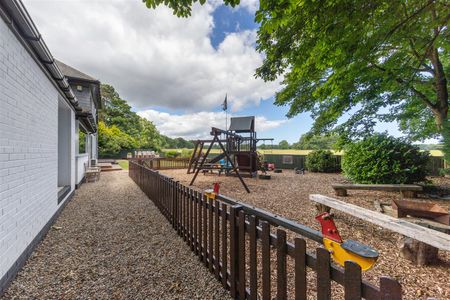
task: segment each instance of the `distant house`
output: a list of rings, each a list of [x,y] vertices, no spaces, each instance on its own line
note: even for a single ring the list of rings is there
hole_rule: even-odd
[[[73,195],[77,185],[83,181],[85,167],[97,160],[97,111],[101,106],[99,81],[61,62],[55,60],[47,47],[40,34],[20,0],[1,0],[0,5],[0,246],[0,295],[4,288],[15,275],[36,245],[47,231],[63,207]],[[79,132],[85,133],[85,153],[79,153]]]

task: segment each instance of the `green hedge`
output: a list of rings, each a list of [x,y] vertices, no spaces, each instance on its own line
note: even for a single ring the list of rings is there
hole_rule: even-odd
[[[332,152],[328,150],[319,150],[311,152],[307,155],[306,162],[306,169],[311,172],[315,172],[330,173],[339,171],[338,167],[337,169],[336,159]]]
[[[373,136],[352,144],[346,146],[342,162],[342,168],[344,173],[348,178],[357,183],[382,184],[403,184],[414,183],[424,181],[427,174],[427,165],[429,158],[429,153],[420,151],[418,147],[413,145],[402,139],[392,137],[385,134],[377,134]]]

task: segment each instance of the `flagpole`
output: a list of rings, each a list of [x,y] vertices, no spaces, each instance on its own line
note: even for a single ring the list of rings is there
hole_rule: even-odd
[[[228,111],[226,108],[226,123],[225,130],[228,130],[227,121],[228,117],[227,116],[227,111]]]
[[[226,137],[225,137],[227,142],[226,143],[226,150],[229,151],[230,151],[230,146],[228,137],[228,106],[227,99],[227,95],[226,93],[225,99],[223,105],[223,107],[226,113],[226,125],[225,127]],[[228,158],[227,156],[225,159],[225,168],[227,168],[229,163]]]
[[[228,117],[227,114],[228,110],[227,97],[227,93],[224,101],[225,108],[224,106],[226,113],[226,123],[225,130],[228,131],[227,121]]]

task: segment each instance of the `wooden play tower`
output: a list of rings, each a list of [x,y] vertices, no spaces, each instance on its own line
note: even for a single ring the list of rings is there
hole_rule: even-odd
[[[255,116],[237,117],[231,118],[230,126],[228,130],[224,130],[213,127],[210,133],[213,138],[209,140],[196,140],[194,151],[191,157],[187,173],[189,174],[194,173],[194,176],[191,181],[190,185],[192,185],[200,171],[206,172],[215,170],[226,175],[234,175],[238,177],[248,193],[250,191],[242,177],[242,174],[252,177],[256,176],[259,166],[257,150],[257,142],[265,140],[274,140],[269,138],[258,139],[255,129]],[[211,150],[216,145],[221,152],[211,158]],[[207,150],[204,154],[203,151],[207,146]]]

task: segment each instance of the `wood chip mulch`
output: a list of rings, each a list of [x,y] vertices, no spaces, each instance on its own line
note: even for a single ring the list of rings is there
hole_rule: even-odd
[[[329,174],[307,173],[303,175],[296,174],[289,170],[283,170],[283,173],[276,174],[271,171],[272,180],[265,180],[244,178],[252,192],[248,195],[236,177],[219,176],[215,174],[199,175],[194,184],[194,188],[200,190],[212,188],[213,182],[221,182],[221,193],[235,199],[283,216],[318,230],[321,228],[314,218],[317,213],[314,204],[309,199],[309,194],[315,193],[332,196],[344,201],[370,209],[375,210],[373,202],[377,200],[382,203],[389,204],[391,200],[401,198],[399,193],[371,191],[359,191],[351,190],[348,197],[336,197],[331,186],[332,183],[347,182],[341,174]],[[401,236],[359,219],[353,217],[342,212],[334,211],[336,224],[341,234],[344,239],[352,239],[371,246],[379,251],[380,257],[374,268],[362,274],[365,279],[377,285],[380,276],[389,276],[397,279],[403,286],[404,299],[425,299],[432,297],[439,299],[450,299],[450,253],[442,251],[438,252],[440,260],[436,265],[426,266],[417,266],[402,257],[399,252],[398,243]],[[188,186],[193,174],[186,174],[186,170],[164,170],[163,173],[172,177]],[[418,200],[435,202],[449,210],[450,201],[422,198]],[[446,187],[450,186],[450,178],[431,178],[435,183]],[[312,250],[320,245],[307,239],[309,249]],[[288,231],[288,238],[291,240],[296,236]],[[338,292],[332,299],[341,298],[342,294]]]
[[[59,217],[47,236],[43,239],[3,296],[4,299],[229,299],[229,295],[194,255],[153,204],[130,179],[126,171],[103,173],[99,182],[83,184]]]

